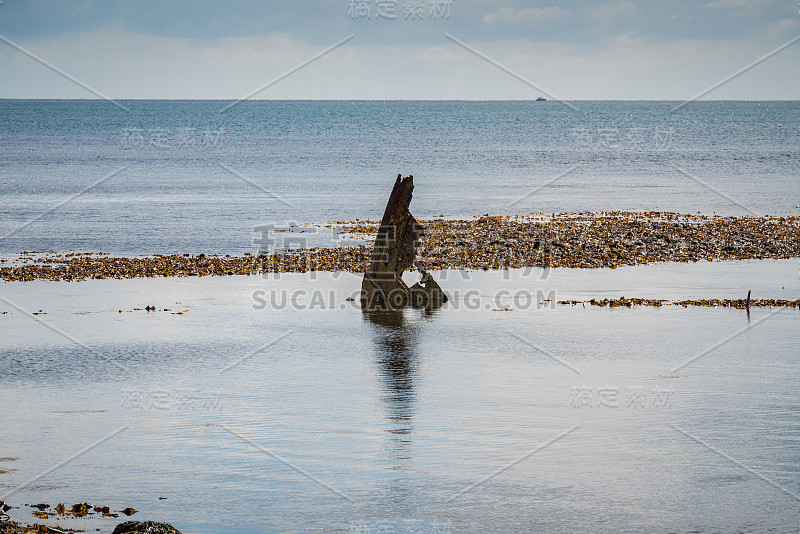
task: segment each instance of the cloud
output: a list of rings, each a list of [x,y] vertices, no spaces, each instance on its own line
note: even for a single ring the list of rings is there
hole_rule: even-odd
[[[768,27],[767,33],[778,38],[783,38],[790,35],[792,36],[797,35],[798,29],[798,21],[795,17],[794,19],[780,19]]]
[[[704,4],[703,7],[709,8],[726,9],[742,7],[747,5],[747,0],[720,0],[710,3]]]
[[[577,46],[561,43],[544,43],[519,40],[497,43],[481,50],[497,61],[561,98],[599,100],[612,99],[679,100],[690,97],[724,79],[760,55],[753,50],[753,43],[737,42],[711,43],[705,40],[687,39],[664,43],[650,43],[622,34],[608,39],[602,48],[589,44]],[[800,48],[790,49],[773,57],[707,95],[706,99],[793,99],[792,92],[800,90],[798,76],[791,70],[800,55]],[[462,86],[492,94],[502,94],[504,99],[521,99],[536,96],[536,91],[476,59],[474,71],[462,74],[457,80]]]
[[[452,50],[449,48],[441,46],[432,46],[420,50],[411,56],[411,60],[439,62],[462,61],[466,59],[465,55]]]
[[[501,8],[491,13],[484,15],[483,19],[486,24],[505,23],[521,23],[531,26],[535,26],[552,22],[566,20],[570,15],[570,10],[561,8],[557,6],[549,6],[524,9],[518,9],[511,7]]]
[[[114,98],[236,98],[246,94],[318,53],[322,48],[280,32],[260,36],[213,39],[191,39],[155,36],[116,29],[60,37],[31,45],[24,42],[19,44],[86,84]],[[0,60],[0,70],[16,74],[3,86],[10,93],[39,98],[57,97],[61,94],[70,98],[92,98],[91,94],[24,55],[15,51]],[[351,60],[345,45],[330,53],[327,58],[313,63],[259,97],[268,98],[277,93],[289,98],[301,85],[298,80],[323,79],[330,76],[331,62],[343,71]],[[283,89],[287,84],[292,90]]]
[[[114,98],[239,98],[286,72],[353,32],[356,38],[255,96],[260,99],[521,99],[538,96],[533,89],[444,38],[446,31],[534,82],[564,98],[660,99],[689,97],[781,45],[798,33],[797,4],[782,0],[724,0],[640,2],[612,0],[600,4],[577,0],[557,6],[528,7],[519,3],[492,3],[488,0],[461,0],[453,5],[450,20],[433,19],[426,12],[424,20],[349,20],[346,0],[328,5],[316,0],[304,16],[279,12],[272,3],[250,17],[254,28],[244,27],[242,5],[221,19],[209,11],[188,20],[170,20],[171,7],[153,2],[137,20],[123,2],[85,0],[97,18],[87,17],[90,29],[68,20],[60,32],[49,32],[65,13],[31,14],[27,3],[4,4],[0,10],[0,34],[6,36],[89,85]],[[93,98],[92,94],[0,42],[0,98]],[[790,47],[708,96],[716,98],[794,99],[800,92],[800,44]],[[37,16],[49,22],[36,31]],[[102,10],[118,6],[102,18]],[[702,5],[714,1],[715,11]],[[29,0],[40,7],[43,0]]]
[[[591,7],[587,9],[587,14],[590,19],[608,22],[612,21],[622,16],[626,16],[635,13],[636,9],[636,5],[630,1],[625,1],[618,4],[602,4]]]
[[[613,40],[617,48],[625,48],[638,47],[642,46],[646,44],[644,40],[640,39],[636,39],[632,37],[627,33],[625,34],[621,34],[614,37]]]

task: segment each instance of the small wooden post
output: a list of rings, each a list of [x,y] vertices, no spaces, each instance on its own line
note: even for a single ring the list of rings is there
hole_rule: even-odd
[[[750,307],[751,291],[752,290],[748,290],[748,292],[746,302],[746,308],[748,311]]]

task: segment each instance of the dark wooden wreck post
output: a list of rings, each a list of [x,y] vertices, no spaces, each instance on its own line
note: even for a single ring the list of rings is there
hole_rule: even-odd
[[[372,258],[363,279],[361,297],[363,306],[369,308],[392,308],[401,307],[407,304],[409,288],[402,280],[402,273],[412,265],[415,257],[417,240],[425,233],[410,212],[409,207],[413,191],[413,176],[402,178],[398,175],[384,212],[375,241]]]
[[[422,270],[423,284],[416,284],[410,289],[402,279],[402,274],[413,265],[419,240],[424,236],[424,229],[410,213],[409,207],[413,191],[413,176],[403,177],[398,174],[377,233],[372,257],[362,282],[361,301],[363,309],[394,309],[403,307],[410,303],[426,305],[431,302],[445,303],[446,298],[436,282]]]

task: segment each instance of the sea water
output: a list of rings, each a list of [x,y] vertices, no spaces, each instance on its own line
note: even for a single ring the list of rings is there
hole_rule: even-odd
[[[567,269],[433,273],[452,299],[441,309],[364,315],[355,300],[361,279],[349,273],[8,283],[0,284],[0,499],[14,505],[11,518],[36,523],[25,504],[81,503],[140,510],[130,519],[168,521],[187,533],[250,532],[442,533],[529,532],[797,532],[800,527],[800,315],[797,310],[661,307],[603,308],[557,301],[627,296],[666,299],[727,298],[800,298],[800,263],[795,259],[664,264],[591,270]],[[697,102],[673,111],[676,102],[573,102],[576,111],[558,102],[244,102],[223,112],[228,102],[122,102],[129,112],[102,101],[5,101],[0,101],[0,252],[84,250],[117,254],[253,252],[259,226],[379,218],[396,173],[415,175],[414,213],[418,218],[592,210],[650,210],[747,215],[797,213],[798,102]],[[111,532],[123,517],[45,520],[81,530]]]
[[[694,102],[675,110],[679,102],[571,102],[569,107],[560,102],[246,101],[232,107],[221,101],[121,101],[127,111],[105,101],[46,101],[0,100],[0,253],[78,249],[116,254],[188,253],[242,253],[253,250],[257,226],[379,218],[396,174],[415,175],[414,215],[421,219],[437,216],[466,219],[476,215],[618,210],[648,210],[730,215],[800,213],[800,102]]]
[[[626,296],[673,299],[739,296],[747,286],[757,295],[797,296],[798,260],[632,266],[620,269],[436,273],[452,300],[440,310],[365,314],[345,298],[361,285],[353,274],[282,275],[268,279],[244,276],[179,279],[95,280],[79,283],[28,282],[2,285],[2,298],[25,310],[42,310],[49,328],[3,302],[0,390],[2,437],[0,444],[0,497],[14,504],[73,502],[140,510],[132,519],[169,521],[185,532],[509,533],[518,532],[794,532],[800,520],[800,372],[798,366],[800,314],[797,309],[619,308],[556,304],[556,301]],[[121,519],[49,520],[63,526],[109,532]],[[29,512],[13,509],[12,518],[27,518]],[[266,291],[266,307],[253,294]]]

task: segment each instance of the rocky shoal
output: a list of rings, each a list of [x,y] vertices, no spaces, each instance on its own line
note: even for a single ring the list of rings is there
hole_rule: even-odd
[[[657,307],[663,306],[704,307],[726,307],[739,309],[783,307],[800,308],[800,299],[795,300],[781,299],[690,299],[671,301],[664,299],[628,298],[623,296],[619,298],[611,298],[583,300],[559,300],[558,305],[575,305],[579,304],[613,308],[620,307],[650,306]]]
[[[755,259],[781,259],[800,257],[800,216],[723,217],[647,211],[635,212],[566,213],[547,215],[476,217],[470,220],[449,220],[444,218],[422,221],[425,233],[418,250],[416,264],[427,270],[459,269],[482,270],[533,267],[606,268],[662,262],[687,262]],[[77,281],[89,279],[188,276],[250,275],[273,272],[345,271],[362,273],[368,264],[372,249],[371,245],[356,244],[234,256],[226,255],[158,255],[142,257],[112,257],[108,255],[77,252],[63,253],[23,253],[8,266],[0,266],[0,277],[7,281],[28,281],[32,280]],[[324,225],[336,234],[374,239],[377,229],[377,222],[357,220]]]

